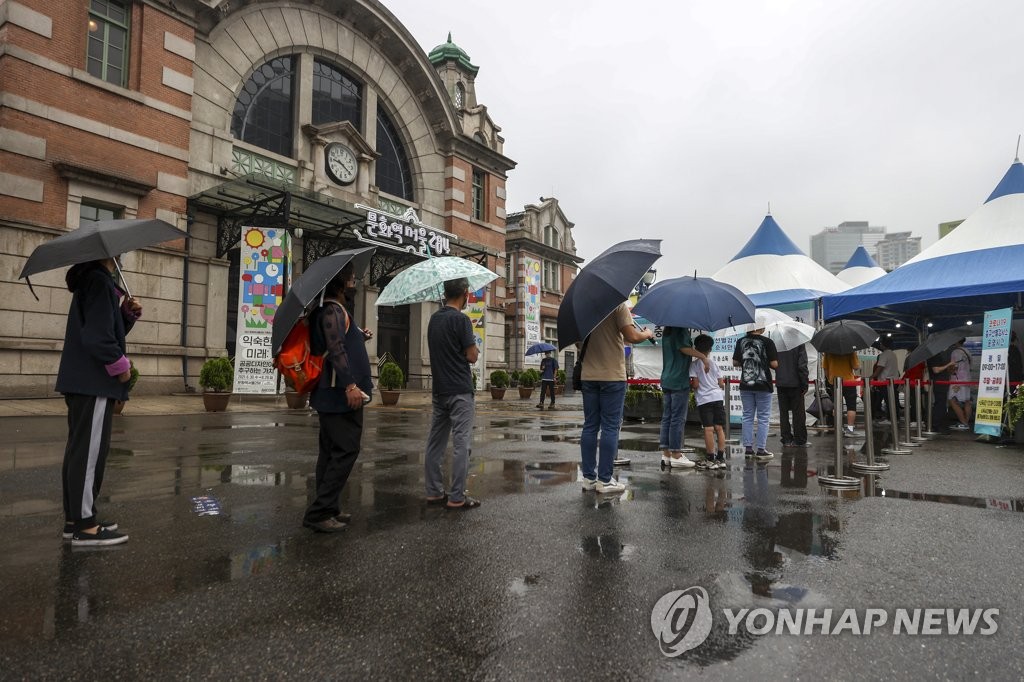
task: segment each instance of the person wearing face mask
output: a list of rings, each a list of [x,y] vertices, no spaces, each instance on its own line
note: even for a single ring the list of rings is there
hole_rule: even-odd
[[[327,352],[322,375],[310,395],[310,405],[319,415],[319,451],[315,480],[316,488],[315,497],[305,511],[303,525],[316,532],[333,533],[344,530],[352,515],[341,512],[339,498],[360,452],[363,423],[363,405],[371,399],[372,387],[370,363],[365,345],[367,335],[357,325],[344,304],[350,290],[354,301],[355,283],[354,266],[350,263],[325,287],[323,305],[316,311],[311,327],[311,345],[313,349]]]
[[[445,505],[447,509],[464,510],[480,507],[480,502],[466,494],[466,486],[475,404],[471,366],[477,362],[479,351],[471,321],[462,311],[466,307],[469,289],[468,279],[462,278],[444,282],[444,306],[432,315],[428,325],[427,338],[432,374],[432,421],[425,452],[425,482],[427,503],[433,505]],[[442,466],[450,433],[452,435],[453,447],[451,485],[447,494],[444,489]]]
[[[66,285],[72,296],[55,389],[64,395],[68,411],[68,436],[62,469],[63,501],[65,520],[63,538],[75,546],[103,546],[123,544],[129,536],[118,532],[118,523],[98,520],[96,504],[104,474],[106,458],[109,450],[114,400],[128,400],[128,385],[131,375],[131,364],[126,355],[126,336],[142,313],[142,306],[133,298],[124,296],[115,279],[115,259],[104,259],[73,265],[66,274]]]

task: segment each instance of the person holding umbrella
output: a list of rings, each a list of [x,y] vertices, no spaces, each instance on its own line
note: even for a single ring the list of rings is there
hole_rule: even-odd
[[[319,379],[310,396],[310,405],[319,415],[319,450],[315,480],[315,497],[304,512],[303,525],[316,532],[333,533],[344,530],[352,515],[340,512],[339,497],[360,453],[364,404],[369,402],[372,391],[371,368],[365,345],[368,335],[354,322],[344,304],[354,298],[356,286],[355,263],[351,260],[325,285],[323,303],[315,312],[311,329],[311,348],[326,352],[326,361]]]
[[[778,367],[778,355],[776,347],[772,340],[762,335],[763,327],[750,331],[736,343],[733,356],[733,366],[741,368],[740,390],[743,407],[742,430],[742,439],[746,455],[768,459],[774,455],[766,450],[773,383],[772,370]],[[757,423],[757,450],[754,449],[754,423],[756,417]]]
[[[544,351],[544,356],[540,362],[541,382],[541,387],[540,398],[536,408],[542,409],[546,393],[550,393],[550,403],[549,407],[554,407],[555,403],[555,381],[556,373],[559,368],[557,360],[551,356],[551,351]]]
[[[119,268],[114,257],[73,265],[64,278],[72,297],[55,389],[64,395],[68,411],[68,437],[62,470],[63,502],[65,516],[64,539],[70,539],[73,546],[106,546],[128,542],[129,536],[118,532],[118,523],[98,520],[96,502],[103,479],[112,425],[113,401],[127,401],[131,364],[126,355],[126,336],[142,314],[142,307],[136,299],[124,296],[113,275]]]
[[[828,353],[823,355],[822,368],[830,389],[835,377],[840,377],[843,381],[842,395],[846,408],[846,424],[843,428],[846,435],[852,435],[854,431],[854,425],[856,414],[857,386],[844,384],[854,381],[857,377],[856,372],[861,368],[857,352],[845,353],[847,354]],[[870,396],[865,396],[865,399],[870,400]],[[838,395],[833,398],[838,400]]]

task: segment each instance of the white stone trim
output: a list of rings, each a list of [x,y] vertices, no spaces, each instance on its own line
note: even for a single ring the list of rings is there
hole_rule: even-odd
[[[498,218],[505,219],[506,217],[506,212],[504,208],[500,207],[496,207],[495,209],[495,213]]]
[[[189,187],[188,182],[188,178],[174,175],[162,172],[158,172],[157,177],[157,189],[172,194],[185,197],[189,196],[188,191]]]
[[[464,191],[452,188],[447,188],[449,189],[445,189],[444,196],[445,200],[453,200],[460,203],[465,203],[465,193]]]
[[[36,101],[27,99],[9,92],[0,93],[0,105],[70,127],[92,133],[105,138],[124,142],[130,145],[182,161],[189,161],[189,151],[117,128],[112,127],[95,120],[86,118]]]
[[[10,196],[17,198],[41,203],[43,199],[44,182],[30,178],[17,175],[0,172],[0,194]]]
[[[105,187],[94,185],[74,179],[68,179],[68,199],[66,215],[66,224],[69,229],[79,228],[81,206],[83,199],[90,200],[113,206],[119,206],[124,210],[124,219],[132,219],[137,216],[139,196]]]
[[[18,131],[6,128],[0,128],[0,149],[24,156],[41,160],[45,159],[46,149],[46,139],[29,135]]]
[[[165,32],[164,37],[164,49],[167,51],[185,58],[193,62],[195,61],[196,52],[194,43],[188,41],[170,32]]]
[[[47,38],[52,38],[52,18],[11,0],[0,1],[0,27],[5,23],[10,23]]]
[[[466,178],[466,174],[464,170],[456,166],[448,166],[445,170],[445,178],[453,178],[460,181],[464,182]]]
[[[183,74],[168,67],[164,66],[162,76],[162,83],[166,86],[184,93],[191,96],[194,90],[194,82],[193,78],[187,75]]]
[[[502,199],[506,199],[506,191],[504,186],[498,185],[495,189],[495,194],[498,198]]]

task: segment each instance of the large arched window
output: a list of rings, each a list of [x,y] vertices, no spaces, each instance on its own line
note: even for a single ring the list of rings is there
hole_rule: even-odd
[[[232,119],[232,133],[235,138],[290,158],[293,153],[293,103],[295,60],[290,56],[270,60],[255,70],[243,87],[235,103]]]
[[[312,123],[316,125],[341,121],[349,121],[357,130],[361,131],[361,117],[362,87],[360,83],[329,63],[315,60],[313,70],[312,105]]]
[[[398,135],[395,127],[383,108],[378,105],[377,112],[377,150],[381,155],[376,162],[376,184],[382,192],[413,201],[412,177],[402,142]]]

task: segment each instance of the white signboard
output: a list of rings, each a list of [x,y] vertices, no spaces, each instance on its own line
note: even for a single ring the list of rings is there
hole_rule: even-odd
[[[1003,398],[1007,383],[1008,353],[1013,309],[1008,308],[985,312],[984,318],[976,419],[975,420],[975,433],[997,436],[1001,435],[1002,423]]]
[[[414,209],[408,208],[402,216],[394,215],[379,209],[356,204],[356,208],[368,211],[364,228],[354,230],[356,237],[361,241],[390,249],[412,253],[425,257],[432,256],[446,256],[451,254],[451,241],[457,241],[456,235],[427,225],[420,221]]]

